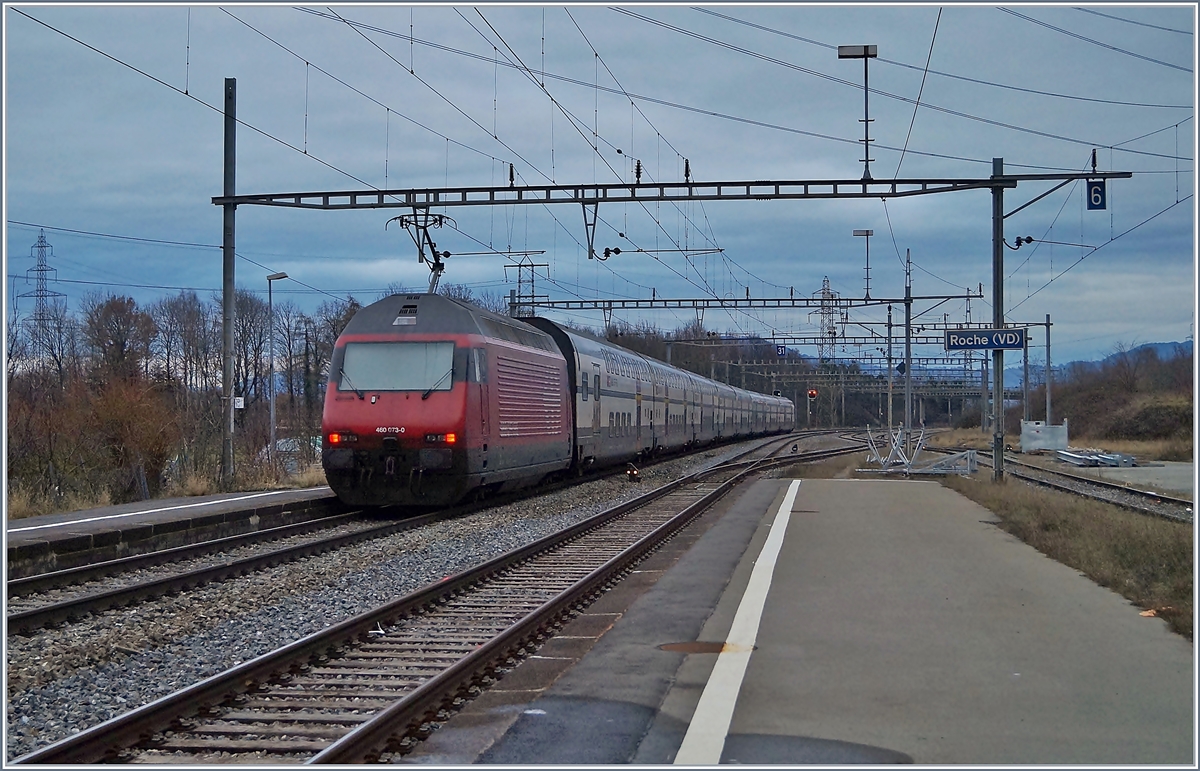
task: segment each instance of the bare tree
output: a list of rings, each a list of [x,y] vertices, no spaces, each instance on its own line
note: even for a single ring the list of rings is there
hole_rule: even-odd
[[[390,296],[408,294],[419,294],[424,293],[425,289],[416,289],[408,287],[401,283],[397,282],[390,282],[386,287],[384,291],[379,295],[377,299],[384,299]]]
[[[234,349],[234,388],[237,395],[245,397],[247,404],[265,399],[265,388],[270,328],[267,303],[250,291],[238,289],[235,296]]]
[[[7,325],[6,330],[6,360],[7,388],[11,391],[16,374],[28,365],[30,358],[30,352],[29,339],[22,325],[14,322]]]
[[[148,363],[152,341],[156,333],[156,326],[149,314],[139,310],[135,301],[129,297],[111,295],[103,296],[94,293],[83,297],[82,306],[84,317],[83,334],[95,358],[95,363],[101,378],[112,377],[133,377],[142,371],[142,367]]]
[[[483,292],[476,296],[475,304],[489,311],[502,315],[509,315],[510,310],[508,297],[501,293],[488,290]]]
[[[1148,353],[1152,353],[1150,349],[1137,350],[1137,346],[1131,343],[1119,342],[1114,347],[1114,353],[1110,356],[1112,374],[1117,384],[1125,393],[1130,394],[1137,392],[1141,378],[1148,363]]]
[[[313,316],[307,317],[303,335],[302,354],[302,374],[303,422],[312,436],[319,432],[318,407],[322,402],[328,374],[327,370],[337,338],[361,306],[351,295],[344,300],[322,302]]]

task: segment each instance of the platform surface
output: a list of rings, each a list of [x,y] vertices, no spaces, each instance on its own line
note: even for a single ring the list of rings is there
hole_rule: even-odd
[[[1085,473],[1098,473],[1102,479],[1136,487],[1146,485],[1158,490],[1170,492],[1195,500],[1195,471],[1194,464],[1189,462],[1156,461],[1133,467],[1104,467],[1088,468]],[[1073,474],[1079,471],[1072,469]]]
[[[217,537],[302,521],[336,505],[328,486],[303,489],[226,493],[203,496],[156,499],[5,521],[5,539],[9,576],[45,572],[189,543],[196,539]]]
[[[739,685],[718,696],[733,708],[719,753],[699,763],[1194,764],[1194,650],[1159,619],[1142,617],[1129,602],[999,530],[991,513],[935,482],[899,480],[809,480],[800,484],[767,592],[755,645]],[[627,608],[603,607],[567,626],[559,648],[543,647],[545,665],[569,653],[570,641],[601,633],[574,664],[541,685],[531,676],[463,713],[471,729],[457,736],[453,720],[407,763],[673,763],[722,653],[679,652],[679,643],[725,641],[790,480],[760,480],[731,495],[719,520]]]

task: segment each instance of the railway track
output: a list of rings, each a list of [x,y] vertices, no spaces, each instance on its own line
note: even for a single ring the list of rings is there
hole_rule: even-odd
[[[120,575],[105,588],[85,587],[73,594],[58,587],[34,589],[37,583],[45,583],[54,573],[9,582],[10,598],[6,619],[9,633],[23,633],[116,608],[252,573],[256,571],[422,526],[449,515],[443,513],[435,513],[414,518],[374,525],[361,523],[356,527],[348,520],[338,534],[300,540],[268,550],[255,549],[246,557],[218,557],[217,562],[183,570],[173,569],[179,561],[196,559],[234,546],[222,546],[220,541],[187,546],[146,556],[162,555],[164,559],[155,565],[131,563],[125,567],[127,571],[146,571],[151,567],[170,565],[165,571],[142,577],[133,573]],[[264,541],[254,540],[241,545],[261,546]],[[14,583],[18,584],[16,596],[11,595]]]
[[[1118,506],[1139,513],[1187,523],[1194,523],[1193,501],[1159,492],[1143,490],[1116,483],[1047,468],[1020,460],[1005,454],[1005,467],[1009,474],[1024,481]],[[979,451],[977,456],[981,465],[991,467],[991,453]],[[957,452],[962,450],[949,450],[946,452]]]
[[[496,499],[457,506],[418,516],[379,523],[364,519],[362,512],[345,513],[333,517],[86,566],[8,581],[8,612],[6,618],[9,632],[21,634],[112,609],[234,578],[274,566],[425,526],[435,521],[466,515],[497,503]],[[752,455],[764,448],[818,433],[800,432],[748,451]],[[552,491],[572,482],[565,482],[540,488],[536,494]],[[303,537],[323,528],[335,531],[313,538]],[[620,474],[624,471],[619,467],[603,473]],[[285,542],[270,549],[263,546],[275,542]]]
[[[11,578],[5,583],[10,604],[13,599],[90,583],[112,576],[151,568],[217,553],[230,551],[245,547],[302,536],[320,530],[351,524],[359,520],[362,512],[347,512],[298,523],[166,549],[60,570],[18,578]]]
[[[636,563],[710,507],[738,481],[762,468],[859,450],[853,447],[728,463],[680,479],[572,527],[329,628],[18,759],[14,763],[80,763],[107,760],[152,763],[355,763],[389,758],[408,749],[437,722],[519,662],[567,620],[632,569]]]

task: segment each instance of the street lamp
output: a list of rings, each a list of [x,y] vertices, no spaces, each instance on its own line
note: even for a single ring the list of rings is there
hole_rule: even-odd
[[[274,281],[289,278],[285,272],[279,272],[267,276],[270,335],[269,340],[269,367],[270,371],[269,394],[270,428],[270,441],[268,447],[268,459],[274,474],[277,470],[275,461],[276,451],[275,373],[274,351],[275,347],[275,331],[272,290]]]
[[[873,233],[873,229],[855,229],[852,236],[859,237],[865,237],[866,245],[866,290],[865,299],[870,299],[869,290],[869,240]]]
[[[869,149],[869,129],[868,96],[869,92],[868,83],[868,59],[877,57],[877,45],[847,45],[838,47],[838,59],[850,59],[861,58],[864,62],[864,127],[864,170],[863,181],[872,179],[869,169],[870,156]]]

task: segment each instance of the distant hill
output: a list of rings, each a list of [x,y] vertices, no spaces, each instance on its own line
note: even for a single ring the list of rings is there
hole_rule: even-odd
[[[1146,343],[1130,349],[1127,353],[1136,355],[1145,350],[1154,350],[1160,360],[1168,360],[1180,356],[1190,356],[1193,352],[1193,341],[1189,340],[1181,342],[1162,342]],[[1081,368],[1094,371],[1101,369],[1104,365],[1113,363],[1120,354],[1115,352],[1101,360],[1075,361],[1053,365],[1056,377],[1074,368]],[[1021,386],[1023,367],[1005,367],[1005,388],[1016,388]],[[1030,380],[1035,383],[1041,383],[1042,377],[1040,371],[1036,373],[1031,371]]]
[[[1181,356],[1191,355],[1193,350],[1193,342],[1189,340],[1184,342],[1154,343],[1148,343],[1137,346],[1128,352],[1136,354],[1144,350],[1153,349],[1160,360],[1166,360]],[[1110,363],[1121,354],[1115,353],[1105,358],[1101,363]]]

